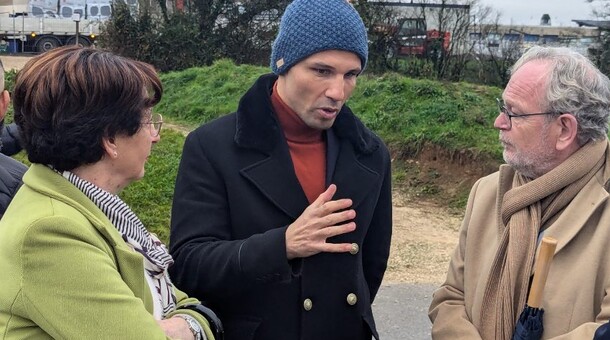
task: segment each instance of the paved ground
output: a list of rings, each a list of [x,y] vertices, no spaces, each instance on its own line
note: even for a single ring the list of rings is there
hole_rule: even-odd
[[[427,312],[432,296],[433,291],[439,287],[435,285],[413,284],[393,284],[391,285],[382,285],[378,293],[373,306],[374,316],[381,340],[427,340],[431,339],[430,330],[431,324],[427,316]]]

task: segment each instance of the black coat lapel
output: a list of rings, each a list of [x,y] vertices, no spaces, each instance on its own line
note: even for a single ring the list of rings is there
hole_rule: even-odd
[[[305,194],[296,176],[292,162],[285,142],[279,144],[270,156],[241,170],[241,174],[250,181],[275,205],[285,213],[295,220],[309,204]]]
[[[345,141],[341,145],[341,149],[337,161],[334,174],[332,177],[331,183],[337,184],[337,192],[333,199],[346,198],[352,199],[352,208],[356,208],[364,199],[372,188],[374,184],[378,183],[380,174],[374,171],[360,162],[357,157],[351,144]]]
[[[273,112],[270,97],[272,88],[278,76],[273,75],[265,75],[260,77],[240,101],[237,113],[235,142],[240,147],[260,151],[269,156],[242,169],[241,174],[250,181],[275,205],[291,217],[296,219],[308,205],[308,201],[296,176],[291,158],[279,124]],[[359,155],[365,157],[378,149],[379,145],[377,140],[354,115],[347,106],[343,106],[332,129],[340,143],[340,150],[336,160],[335,171],[330,182],[337,185],[338,191],[334,198],[352,198],[355,207],[363,200],[380,174],[376,173],[358,160]]]

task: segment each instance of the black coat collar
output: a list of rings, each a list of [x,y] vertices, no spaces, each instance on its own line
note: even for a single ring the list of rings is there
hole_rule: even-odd
[[[236,115],[237,119],[235,141],[238,145],[263,151],[270,152],[281,138],[281,129],[273,111],[270,97],[273,86],[277,78],[275,74],[266,74],[259,78],[240,100]],[[332,129],[339,138],[349,140],[357,153],[370,154],[379,148],[379,141],[361,122],[345,104],[336,119]]]

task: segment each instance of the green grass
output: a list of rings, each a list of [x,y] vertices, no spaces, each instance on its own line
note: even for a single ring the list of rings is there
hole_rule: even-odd
[[[361,76],[358,80],[358,84],[348,104],[367,126],[377,133],[392,147],[416,153],[424,143],[433,143],[451,150],[460,150],[466,148],[473,148],[480,152],[487,153],[499,159],[501,150],[497,138],[497,132],[493,128],[493,121],[497,114],[495,99],[502,91],[498,88],[462,83],[443,83],[434,81],[410,79],[396,74],[387,74],[380,77]],[[229,60],[220,60],[209,67],[188,69],[183,71],[166,73],[161,76],[165,90],[163,99],[156,109],[173,122],[181,123],[192,128],[235,110],[241,97],[261,74],[269,72],[268,68],[243,65],[236,66]]]
[[[265,73],[268,69],[261,67],[246,65],[235,66],[232,61],[223,59],[215,62],[211,67],[192,68],[178,72],[172,72],[160,75],[165,89],[162,101],[155,109],[173,122],[183,124],[193,129],[203,123],[236,110],[239,99],[261,74]]]
[[[155,145],[148,162],[145,167],[146,173],[143,179],[130,185],[121,192],[119,196],[127,203],[141,220],[148,230],[155,233],[167,244],[169,240],[169,231],[171,207],[173,196],[173,190],[185,136],[177,132],[166,129],[162,131],[161,141]]]

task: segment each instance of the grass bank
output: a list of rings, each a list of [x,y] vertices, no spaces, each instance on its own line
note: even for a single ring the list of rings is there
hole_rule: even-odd
[[[501,150],[497,141],[497,132],[492,128],[493,120],[497,114],[495,99],[501,94],[501,89],[465,83],[444,83],[432,81],[411,79],[397,74],[389,74],[379,77],[368,77],[366,73],[358,79],[358,84],[348,104],[367,126],[377,133],[397,152],[401,154],[418,152],[426,143],[432,143],[448,150],[459,150],[470,149],[496,157],[500,156]],[[239,98],[261,74],[269,72],[269,68],[246,65],[237,66],[228,60],[220,60],[210,67],[190,69],[161,75],[166,90],[163,99],[157,109],[173,121],[193,128],[205,122],[233,111],[237,108]]]

